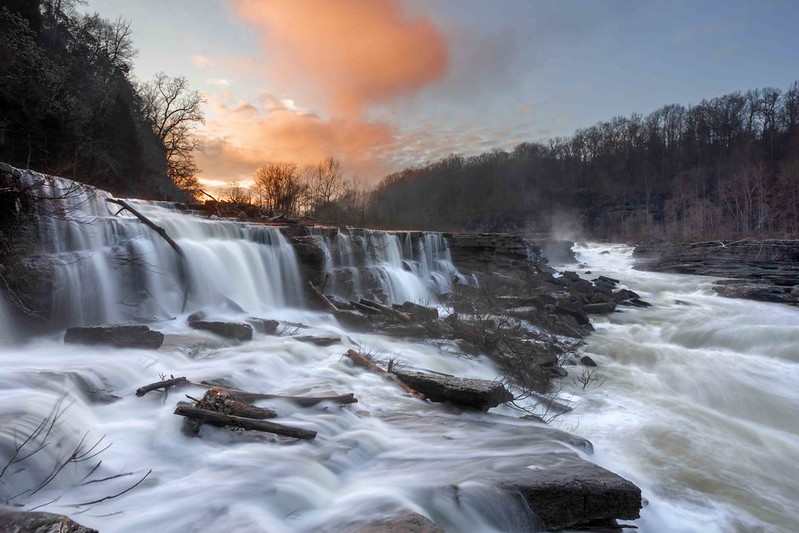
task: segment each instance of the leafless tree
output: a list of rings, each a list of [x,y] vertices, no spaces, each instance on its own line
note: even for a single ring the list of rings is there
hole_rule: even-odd
[[[185,77],[172,78],[163,73],[158,73],[152,80],[140,86],[139,91],[142,101],[143,112],[150,121],[154,132],[164,145],[167,159],[167,174],[180,189],[193,196],[199,194],[199,183],[197,179],[198,169],[194,161],[194,152],[201,148],[201,143],[193,130],[199,124],[205,124],[204,112],[201,107],[207,100],[199,91],[189,89],[188,82]]]
[[[301,178],[296,163],[266,163],[257,170],[254,177],[255,187],[261,207],[274,214],[294,215],[298,213],[307,195],[308,188]]]

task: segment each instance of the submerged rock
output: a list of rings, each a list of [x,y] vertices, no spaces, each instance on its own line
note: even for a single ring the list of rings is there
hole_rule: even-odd
[[[163,344],[164,336],[161,332],[152,330],[148,327],[143,325],[97,325],[91,326],[74,327],[67,329],[64,339],[66,344],[107,345],[120,348],[138,348],[157,349]]]
[[[410,512],[401,516],[370,523],[354,530],[356,533],[444,533],[444,530],[422,515]]]
[[[8,533],[98,533],[97,530],[80,525],[64,515],[42,512],[33,512],[13,511],[4,509],[0,509],[0,531]]]
[[[393,369],[393,374],[406,385],[422,393],[431,401],[452,403],[457,405],[485,410],[505,402],[513,401],[513,396],[500,382],[496,381],[457,377],[447,374],[429,373],[403,369]]]
[[[256,332],[263,334],[271,335],[275,334],[279,325],[279,322],[275,320],[266,319],[255,317],[251,317],[247,319],[247,323],[251,325]]]
[[[247,341],[252,339],[253,333],[253,328],[250,324],[229,322],[211,321],[198,320],[189,323],[192,328],[195,329],[208,331],[223,337],[234,339],[241,341]]]

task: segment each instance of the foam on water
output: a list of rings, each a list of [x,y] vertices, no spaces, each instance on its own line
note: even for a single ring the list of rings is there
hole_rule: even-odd
[[[628,477],[642,487],[650,503],[638,523],[641,531],[663,532],[792,531],[799,529],[799,387],[799,367],[796,348],[799,343],[799,310],[785,306],[722,298],[711,292],[710,278],[642,272],[632,269],[631,248],[621,246],[593,245],[577,248],[578,259],[591,273],[588,278],[602,274],[623,280],[625,285],[654,305],[651,309],[627,309],[596,321],[597,332],[588,338],[587,351],[599,364],[604,384],[585,391],[575,412],[580,419],[576,432],[594,441],[599,463]]]

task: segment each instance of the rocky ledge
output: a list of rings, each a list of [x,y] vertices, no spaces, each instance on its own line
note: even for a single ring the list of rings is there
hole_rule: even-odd
[[[638,268],[652,271],[711,276],[725,278],[716,282],[716,291],[723,296],[794,305],[799,305],[799,240],[743,240],[734,242],[718,241],[687,243],[659,243],[638,245],[634,252]]]

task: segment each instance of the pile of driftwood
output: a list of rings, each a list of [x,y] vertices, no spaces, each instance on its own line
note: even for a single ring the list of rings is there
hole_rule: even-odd
[[[271,409],[256,406],[251,403],[260,400],[278,399],[288,401],[302,407],[314,406],[322,402],[330,402],[344,405],[358,402],[352,393],[332,396],[289,396],[250,392],[232,388],[222,387],[210,382],[193,383],[185,377],[173,378],[150,384],[138,389],[135,394],[140,397],[150,392],[158,390],[166,391],[171,388],[189,385],[204,387],[208,389],[202,399],[189,398],[193,402],[179,402],[174,413],[185,417],[183,432],[189,436],[197,436],[203,423],[216,426],[266,432],[298,439],[312,439],[316,437],[315,431],[275,423],[266,420],[278,416],[277,412]]]

